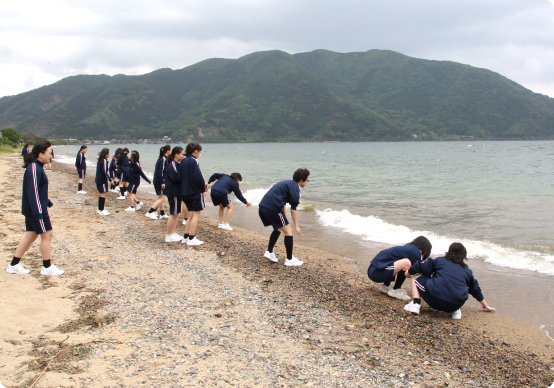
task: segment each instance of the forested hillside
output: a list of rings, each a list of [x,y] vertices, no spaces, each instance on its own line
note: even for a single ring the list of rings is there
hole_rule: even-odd
[[[179,70],[162,69],[142,76],[79,76],[66,78],[54,84],[15,96],[0,98],[0,127],[14,127],[20,132],[29,132],[52,138],[87,138],[93,140],[156,138],[171,136],[174,140],[225,141],[372,141],[472,139],[554,139],[554,99],[532,92],[495,72],[452,62],[416,59],[392,51],[374,50],[363,53],[338,53],[319,50],[314,52],[291,55],[280,51],[258,52],[236,59],[210,59]]]

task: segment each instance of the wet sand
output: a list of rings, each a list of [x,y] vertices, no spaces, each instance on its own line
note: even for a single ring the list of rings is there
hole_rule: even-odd
[[[86,196],[75,195],[76,177],[71,167],[54,164],[54,171],[49,173],[54,231],[53,260],[68,273],[60,278],[39,277],[40,257],[35,245],[22,261],[32,271],[31,275],[0,275],[0,286],[5,296],[0,304],[3,323],[0,333],[0,380],[6,387],[27,386],[38,378],[37,387],[148,386],[162,387],[201,386],[323,386],[510,387],[519,386],[548,387],[554,380],[554,346],[535,325],[464,306],[464,319],[455,322],[446,315],[425,309],[418,317],[402,311],[403,303],[380,294],[351,260],[314,247],[309,225],[295,241],[295,254],[306,262],[301,268],[290,268],[269,262],[262,257],[270,230],[263,230],[261,235],[239,227],[230,232],[219,230],[211,208],[201,220],[197,235],[206,243],[198,248],[163,243],[166,221],[144,218],[149,202],[135,215],[123,211],[128,202],[115,200],[115,194],[110,194],[106,205],[113,215],[103,218],[96,215],[97,194],[90,174],[85,182]],[[23,232],[23,218],[19,213],[22,170],[17,156],[0,156],[0,199],[0,246],[6,266]],[[279,257],[284,258],[282,239],[275,250]],[[382,247],[368,247],[371,258]]]

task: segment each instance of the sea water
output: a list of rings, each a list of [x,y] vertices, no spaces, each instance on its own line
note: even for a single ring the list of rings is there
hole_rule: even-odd
[[[368,250],[405,244],[419,235],[426,235],[433,244],[432,256],[442,255],[453,241],[463,242],[467,249],[471,267],[479,278],[493,279],[512,276],[518,284],[518,290],[528,294],[537,287],[532,305],[544,303],[553,311],[554,299],[554,141],[463,142],[336,143],[278,143],[204,144],[199,162],[206,181],[212,173],[241,172],[243,179],[241,189],[245,197],[256,206],[273,183],[292,178],[293,171],[300,167],[308,168],[311,173],[308,185],[303,189],[299,219],[304,232],[299,240],[354,260],[362,272],[369,263]],[[139,151],[141,164],[147,174],[152,175],[160,145],[108,145],[111,151],[123,147]],[[512,316],[542,325],[553,333],[554,316],[536,308],[534,313],[523,311]],[[54,147],[58,161],[74,162],[79,146]],[[94,190],[93,178],[98,152],[105,146],[90,145],[88,151],[90,190]],[[258,232],[264,230],[254,221],[258,211],[250,211],[244,223],[246,228]],[[481,284],[487,300],[492,305],[489,291]],[[143,182],[140,190],[153,191],[152,187]],[[499,285],[495,292],[511,295]],[[237,202],[235,213],[243,205]],[[504,299],[492,298],[498,304]]]

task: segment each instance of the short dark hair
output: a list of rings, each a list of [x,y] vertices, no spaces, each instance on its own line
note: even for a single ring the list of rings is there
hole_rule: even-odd
[[[185,155],[188,156],[192,155],[193,152],[197,150],[200,151],[202,151],[202,147],[199,143],[191,142],[193,143],[189,143],[186,147]]]
[[[411,244],[415,245],[421,251],[422,257],[423,260],[427,259],[430,255],[432,249],[432,245],[429,240],[425,237],[423,236],[419,236],[412,241]]]
[[[236,172],[231,174],[230,175],[230,176],[233,180],[238,181],[236,180],[241,181],[242,181],[242,177],[240,173]]]
[[[293,175],[293,180],[297,182],[298,184],[298,182],[307,180],[310,174],[309,170],[305,168],[300,168],[296,170]]]
[[[449,260],[454,263],[459,264],[465,267],[466,265],[463,261],[467,259],[467,253],[466,249],[463,244],[457,242],[453,242],[449,247],[448,252],[446,252],[445,257]]]

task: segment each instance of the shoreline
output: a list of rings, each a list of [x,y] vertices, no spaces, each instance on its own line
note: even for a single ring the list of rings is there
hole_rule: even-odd
[[[40,286],[41,277],[2,275],[0,281],[24,293],[10,296],[20,302],[38,295],[43,298],[26,316],[18,311],[4,326],[0,335],[5,342],[0,349],[10,359],[0,369],[0,381],[7,386],[20,383],[32,373],[17,366],[20,361],[31,358],[26,352],[31,341],[42,335],[59,342],[69,335],[52,330],[63,321],[66,325],[78,319],[74,310],[90,295],[98,294],[106,302],[94,315],[99,326],[85,325],[70,333],[69,343],[83,343],[95,338],[103,340],[91,346],[91,354],[73,363],[84,369],[80,374],[47,372],[38,386],[65,384],[76,386],[114,385],[133,386],[147,385],[217,383],[224,386],[332,385],[338,381],[344,386],[379,386],[384,380],[400,384],[411,382],[416,386],[470,386],[478,383],[490,386],[549,386],[554,380],[554,348],[544,334],[535,326],[497,315],[464,308],[464,318],[456,323],[445,315],[427,310],[417,317],[402,311],[403,302],[385,297],[359,273],[352,262],[339,256],[297,243],[294,248],[299,257],[309,257],[304,266],[294,269],[268,263],[262,256],[268,238],[239,228],[231,232],[217,230],[217,220],[201,216],[198,233],[205,244],[197,249],[163,243],[166,222],[150,220],[143,216],[150,202],[136,214],[124,213],[127,201],[115,201],[116,194],[108,195],[107,207],[113,214],[103,218],[96,216],[97,195],[91,174],[87,178],[88,195],[74,195],[77,180],[72,167],[54,162],[54,171],[49,172],[54,232],[53,261],[68,273],[57,279],[48,278],[50,286]],[[22,217],[19,213],[21,173],[19,157],[0,156],[0,163],[12,177],[3,194],[1,244],[6,266],[22,233]],[[23,260],[24,265],[36,272],[38,251],[35,244]],[[40,324],[33,318],[49,300],[56,306],[56,312],[42,318]],[[5,301],[0,305],[2,317],[14,315],[13,306]],[[281,240],[276,247],[277,255],[283,258],[284,248]],[[28,327],[23,335],[16,330],[19,325]],[[148,198],[139,188],[139,198]],[[20,375],[20,380],[4,377]]]

